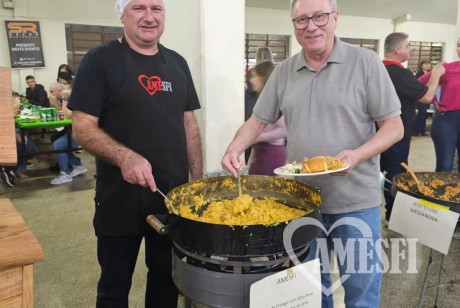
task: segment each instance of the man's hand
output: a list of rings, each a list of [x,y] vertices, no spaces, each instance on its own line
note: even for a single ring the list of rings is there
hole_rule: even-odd
[[[244,163],[240,160],[240,156],[237,152],[233,151],[227,151],[224,156],[221,162],[223,169],[229,172],[236,177],[237,175],[237,170],[241,170],[244,166]]]
[[[156,191],[156,184],[152,173],[152,169],[150,163],[143,157],[136,153],[132,152],[125,156],[123,160],[120,164],[120,167],[124,180],[131,184],[137,184],[145,188],[148,187],[154,192]]]
[[[330,175],[339,176],[345,176],[349,174],[359,163],[360,161],[358,156],[356,152],[352,150],[345,150],[341,152],[334,158],[341,160],[349,166],[347,169],[339,172],[333,173]]]
[[[221,162],[223,169],[229,172],[236,177],[237,175],[237,170],[241,170],[244,166],[244,161],[240,160],[241,155],[244,151],[246,149],[254,143],[263,131],[267,124],[259,121],[254,117],[251,117],[239,128],[236,134],[234,139],[229,146]]]

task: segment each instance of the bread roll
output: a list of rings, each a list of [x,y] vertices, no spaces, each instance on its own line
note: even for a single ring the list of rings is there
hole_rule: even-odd
[[[307,167],[310,171],[311,173],[322,172],[327,171],[327,162],[326,157],[322,156],[318,156],[307,160],[306,163]]]

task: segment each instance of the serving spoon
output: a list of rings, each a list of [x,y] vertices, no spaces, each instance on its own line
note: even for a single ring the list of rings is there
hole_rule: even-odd
[[[162,191],[157,188],[156,191],[162,195],[169,205],[175,215],[178,215],[179,213],[179,211],[175,208],[173,204],[170,200]]]
[[[410,175],[414,180],[418,191],[420,193],[423,195],[427,196],[431,196],[433,192],[432,192],[430,188],[426,187],[417,177],[414,172],[410,169],[408,165],[403,162],[402,161],[401,165]]]
[[[242,195],[241,180],[240,176],[240,172],[241,171],[237,170],[237,176],[238,192],[240,198]]]

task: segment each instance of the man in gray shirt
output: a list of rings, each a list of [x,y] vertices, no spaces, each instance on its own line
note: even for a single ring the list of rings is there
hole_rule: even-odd
[[[320,240],[311,242],[311,257],[322,257],[322,284],[326,289],[332,284],[328,271],[329,255],[321,253],[336,248],[334,239],[340,241],[347,249],[346,254],[354,254],[354,268],[347,268],[347,263],[340,259],[339,269],[342,277],[348,276],[342,282],[345,292],[345,303],[347,307],[378,307],[380,299],[381,271],[379,238],[381,238],[380,221],[381,190],[379,184],[379,154],[403,137],[403,128],[400,116],[400,103],[390,79],[378,55],[371,51],[342,43],[334,34],[338,19],[336,0],[293,0],[290,5],[297,42],[303,47],[301,52],[281,63],[272,74],[258,100],[252,116],[238,131],[222,160],[222,167],[234,175],[244,166],[240,156],[246,148],[252,145],[267,124],[275,122],[283,113],[288,130],[288,161],[300,161],[305,157],[324,155],[334,156],[347,164],[349,168],[332,176],[326,175],[298,178],[321,188],[323,223],[329,234],[321,233]],[[364,223],[372,235],[366,248],[358,246],[359,239],[364,237],[362,226],[352,225],[358,220]],[[323,292],[323,307],[333,307],[332,296],[329,292]],[[359,264],[363,260],[362,253],[367,264]],[[349,246],[345,245],[348,240],[353,243]],[[380,127],[376,133],[375,123]],[[334,225],[340,219],[341,223]],[[320,244],[328,245],[322,248]],[[363,272],[356,271],[365,268]]]

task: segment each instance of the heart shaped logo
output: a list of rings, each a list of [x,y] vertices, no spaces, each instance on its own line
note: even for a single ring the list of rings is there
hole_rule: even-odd
[[[154,95],[157,91],[162,91],[162,82],[161,78],[157,76],[153,76],[149,77],[145,75],[139,75],[138,80],[144,89],[148,90],[147,91],[150,95]]]
[[[353,226],[359,230],[363,236],[363,238],[368,238],[372,239],[372,232],[367,223],[360,219],[352,217],[341,218],[334,223],[328,231],[321,222],[315,219],[308,217],[301,217],[303,218],[296,219],[289,223],[286,227],[283,234],[283,242],[287,253],[295,265],[300,265],[301,263],[298,259],[292,247],[292,237],[295,231],[300,227],[309,225],[319,227],[327,236],[334,229],[342,225],[349,225]],[[350,277],[350,274],[344,274],[327,289],[320,281],[319,282],[313,274],[307,271],[304,267],[300,267],[300,271],[319,289],[327,296],[328,296]]]

